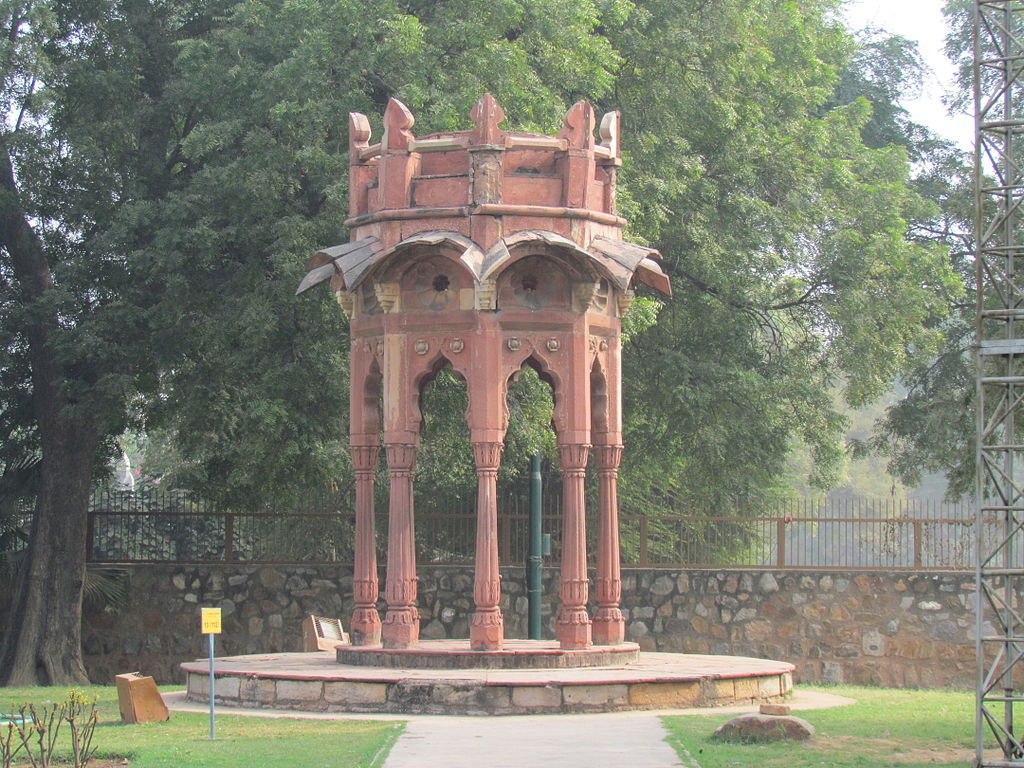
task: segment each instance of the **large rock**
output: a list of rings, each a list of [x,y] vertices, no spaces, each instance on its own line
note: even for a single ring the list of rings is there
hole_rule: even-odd
[[[807,740],[815,734],[814,727],[807,721],[795,716],[774,716],[758,714],[745,714],[732,719],[724,724],[715,731],[714,737],[725,741],[742,742],[759,742],[783,740]]]

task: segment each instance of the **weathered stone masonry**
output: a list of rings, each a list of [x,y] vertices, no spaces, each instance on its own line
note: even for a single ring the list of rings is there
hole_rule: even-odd
[[[968,688],[974,681],[973,608],[974,584],[970,574],[767,571],[627,570],[623,570],[623,606],[629,639],[639,642],[644,650],[749,655],[789,661],[797,666],[797,681]],[[83,633],[87,667],[94,682],[111,682],[115,674],[139,669],[163,682],[180,682],[179,662],[204,655],[205,641],[199,634],[198,606],[219,604],[224,610],[224,634],[218,638],[218,655],[299,650],[301,619],[307,612],[345,617],[352,611],[352,569],[348,566],[151,565],[130,567],[132,604],[122,613],[90,612],[85,616]],[[467,637],[472,611],[472,567],[422,566],[419,570],[419,600],[423,638]],[[502,568],[502,606],[508,637],[526,637],[526,601],[523,568]],[[546,634],[553,637],[554,612],[558,604],[557,570],[545,569],[545,607]]]

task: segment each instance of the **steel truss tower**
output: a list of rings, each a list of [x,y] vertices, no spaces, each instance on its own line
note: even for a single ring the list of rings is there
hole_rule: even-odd
[[[1024,585],[1024,440],[1024,240],[1022,206],[1024,195],[1024,0],[976,0],[974,7],[975,176],[975,234],[977,289],[977,467],[976,576],[977,596],[976,644],[978,675],[976,723],[976,765],[990,767],[1024,766],[1021,729],[1015,719],[1024,703],[1024,605],[1020,588]],[[985,521],[999,520],[999,534],[983,533]],[[985,754],[982,743],[994,737],[999,749]]]

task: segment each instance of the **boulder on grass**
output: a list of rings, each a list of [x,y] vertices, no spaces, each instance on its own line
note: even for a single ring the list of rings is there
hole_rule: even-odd
[[[763,742],[783,740],[807,740],[815,734],[814,727],[804,719],[793,716],[773,716],[758,714],[745,714],[732,719],[724,724],[715,731],[714,737],[721,740],[735,742]]]

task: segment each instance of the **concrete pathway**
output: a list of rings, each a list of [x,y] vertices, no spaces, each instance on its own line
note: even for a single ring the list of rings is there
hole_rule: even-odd
[[[539,768],[546,766],[562,768],[669,768],[682,765],[675,752],[665,741],[666,732],[657,716],[647,712],[629,712],[608,714],[499,717],[410,717],[405,730],[383,764],[383,768]]]

